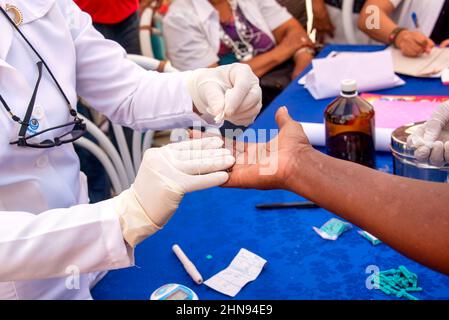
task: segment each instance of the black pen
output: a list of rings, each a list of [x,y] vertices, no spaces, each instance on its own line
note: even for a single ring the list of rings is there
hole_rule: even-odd
[[[278,203],[260,204],[256,205],[257,210],[258,209],[264,210],[285,209],[293,208],[296,209],[309,209],[320,208],[319,206],[314,203],[309,201],[304,201],[306,202],[300,202],[282,203]]]

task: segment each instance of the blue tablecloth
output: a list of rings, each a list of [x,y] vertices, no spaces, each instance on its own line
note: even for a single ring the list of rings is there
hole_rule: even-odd
[[[323,209],[264,211],[255,210],[255,204],[262,203],[302,200],[299,196],[285,191],[258,191],[216,188],[187,195],[178,211],[166,228],[139,246],[136,251],[136,267],[110,272],[93,290],[94,299],[147,299],[154,290],[167,283],[180,283],[192,288],[203,299],[227,299],[227,297],[216,292],[203,285],[198,287],[187,275],[170,249],[173,244],[178,242],[206,279],[228,266],[241,247],[245,248],[265,258],[268,262],[258,279],[245,287],[234,299],[393,299],[377,290],[367,290],[366,285],[367,276],[366,268],[372,264],[383,270],[403,265],[418,275],[423,292],[414,295],[421,299],[449,299],[449,277],[433,271],[403,256],[384,244],[373,246],[356,232],[357,227],[346,233],[335,242],[323,240],[312,230],[312,226],[320,226],[335,215]],[[279,106],[287,105],[296,120],[311,122],[322,122],[323,110],[330,100],[315,101],[304,88],[298,85],[295,81],[267,108],[254,124],[253,128],[276,128],[273,115]],[[443,87],[438,80],[419,79],[404,77],[407,82],[406,86],[378,92],[385,94],[448,95],[448,89]],[[320,55],[324,56],[332,50],[343,51],[370,51],[383,49],[383,47],[353,46],[329,46]],[[392,159],[390,155],[378,153],[378,168],[391,172]],[[213,259],[207,259],[207,255],[212,255]]]

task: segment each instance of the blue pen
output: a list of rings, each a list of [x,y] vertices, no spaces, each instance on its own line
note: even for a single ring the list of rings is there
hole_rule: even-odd
[[[419,25],[418,17],[416,12],[412,12],[411,17],[415,26],[416,29],[419,29],[420,26]]]

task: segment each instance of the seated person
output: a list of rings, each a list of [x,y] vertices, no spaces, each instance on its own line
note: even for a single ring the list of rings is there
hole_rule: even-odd
[[[342,0],[312,0],[313,14],[313,26],[316,31],[317,43],[333,43],[340,44],[349,43],[343,25]],[[369,37],[357,29],[357,24],[360,12],[366,0],[355,0],[352,15],[352,23],[354,27],[354,34],[356,43],[361,44],[368,44],[373,42]]]
[[[392,44],[399,48],[405,56],[414,57],[418,57],[427,52],[428,53],[437,43],[447,47],[449,42],[444,40],[449,39],[449,0],[436,0],[432,1],[412,0],[368,0],[362,10],[358,24],[359,28],[372,38],[387,44]],[[379,9],[379,26],[372,25],[373,18],[378,13],[373,13],[373,5]]]
[[[340,160],[326,155],[312,148],[300,124],[290,117],[287,110],[284,106],[275,114],[280,131],[275,143],[259,144],[248,144],[236,154],[236,163],[225,186],[230,187],[264,189],[285,189],[296,193],[313,201],[321,207],[333,212],[372,234],[405,255],[427,266],[449,275],[449,210],[448,206],[449,192],[449,184],[437,183],[415,180],[383,173],[352,162]],[[437,119],[443,119],[447,125],[449,118],[449,103],[442,106],[428,122],[422,134],[424,138],[438,136],[443,126]],[[427,154],[436,159],[443,158],[444,150],[442,141],[438,148]],[[265,169],[273,161],[277,161],[277,170],[269,174]]]
[[[282,7],[274,0],[177,0],[170,7],[164,21],[164,37],[166,42],[168,55],[174,66],[182,71],[204,67],[210,67],[237,62],[247,63],[261,80],[261,84],[264,94],[264,105],[268,104],[276,95],[307,67],[313,58],[314,47],[301,25]]]

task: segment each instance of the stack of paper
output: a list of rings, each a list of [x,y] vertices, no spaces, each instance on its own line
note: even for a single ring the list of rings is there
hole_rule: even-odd
[[[312,63],[313,69],[300,82],[305,82],[305,87],[315,99],[322,99],[332,97],[339,95],[342,80],[348,79],[352,79],[356,80],[359,91],[363,92],[389,88],[405,84],[405,82],[395,75],[393,68],[393,62],[390,50],[366,53],[357,53],[351,52],[332,54],[328,57],[323,59],[314,59]]]
[[[449,48],[435,48],[428,54],[424,54],[420,57],[411,58],[403,55],[399,49],[394,48],[390,48],[393,59],[395,72],[405,75],[420,77],[440,77],[443,70],[449,67]]]

